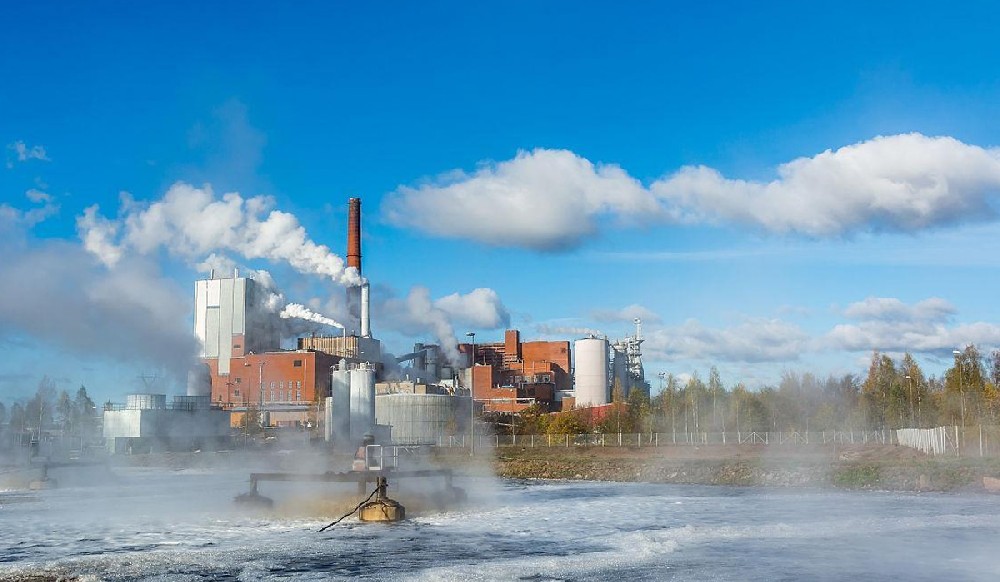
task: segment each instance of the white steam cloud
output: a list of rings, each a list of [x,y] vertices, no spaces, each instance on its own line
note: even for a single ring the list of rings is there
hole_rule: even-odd
[[[198,343],[187,324],[190,307],[187,289],[181,289],[161,274],[156,266],[141,257],[121,261],[118,268],[109,273],[101,264],[77,245],[61,241],[22,241],[0,240],[0,250],[6,258],[0,264],[0,340],[29,336],[49,347],[57,347],[78,355],[99,359],[105,358],[131,365],[151,365],[165,373],[177,382],[183,382],[198,353]]]
[[[447,314],[453,323],[462,324],[473,327],[487,329],[496,329],[510,325],[510,315],[495,290],[487,288],[478,288],[465,295],[457,293],[446,296],[434,301],[434,306]]]
[[[273,200],[263,195],[244,199],[239,193],[229,193],[216,197],[210,186],[199,188],[179,181],[169,189],[162,199],[147,205],[140,205],[124,194],[119,218],[112,220],[101,216],[96,205],[88,208],[76,223],[86,249],[109,266],[117,265],[127,250],[149,255],[161,249],[196,264],[204,264],[213,254],[216,262],[223,260],[217,253],[232,252],[248,260],[263,259],[287,263],[301,273],[323,276],[343,285],[358,285],[361,279],[355,268],[345,268],[344,261],[327,247],[311,240],[295,216],[272,208]]]
[[[383,213],[390,222],[439,236],[472,239],[493,245],[545,250],[572,247],[597,230],[602,217],[627,222],[674,224],[738,224],[771,232],[823,237],[863,231],[910,231],[997,218],[994,205],[1000,192],[1000,150],[969,145],[950,137],[930,137],[914,133],[880,137],[779,165],[776,179],[766,182],[726,178],[717,170],[703,166],[686,167],[645,187],[618,166],[594,164],[570,151],[539,149],[519,152],[514,159],[484,166],[471,175],[455,170],[421,186],[401,186],[384,201]]]
[[[407,335],[417,337],[430,331],[450,362],[461,362],[457,348],[458,341],[453,322],[464,324],[480,329],[498,329],[509,325],[510,316],[494,290],[479,288],[467,294],[453,294],[437,300],[432,300],[428,289],[416,285],[404,298],[391,298],[381,303],[379,311],[386,327]]]
[[[298,319],[329,326],[344,329],[343,325],[336,321],[313,311],[301,304],[294,303],[290,303],[285,305],[279,314],[282,319]]]

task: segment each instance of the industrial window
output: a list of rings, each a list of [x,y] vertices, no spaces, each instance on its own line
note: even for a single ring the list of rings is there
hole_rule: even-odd
[[[273,381],[271,381],[270,384],[270,388],[272,392],[274,391],[276,387],[276,383]]]
[[[284,390],[285,386],[285,385],[284,381],[280,381],[279,384],[279,393]]]
[[[235,380],[236,383],[238,384],[242,382],[242,378],[241,377],[237,377]]]
[[[296,359],[298,360],[293,360],[293,367],[302,367],[302,360],[300,359]]]
[[[239,389],[236,389],[234,392],[234,396],[238,398],[240,396],[240,392]]]
[[[270,393],[270,401],[273,402],[276,400],[276,395],[274,390],[271,390]]]
[[[297,401],[301,401],[301,390],[296,390],[296,399]]]
[[[241,348],[241,344],[234,344],[233,347],[233,349],[239,349]]]
[[[285,395],[284,390],[279,390],[278,395],[278,400],[280,401],[284,401],[285,397]]]
[[[302,384],[302,382],[301,381],[297,381],[296,384],[296,388],[300,390],[301,390]]]

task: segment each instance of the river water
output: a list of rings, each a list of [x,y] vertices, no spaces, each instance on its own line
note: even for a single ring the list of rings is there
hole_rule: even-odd
[[[189,470],[132,469],[116,471],[113,480],[75,484],[33,494],[0,492],[0,580],[33,574],[81,575],[94,580],[256,580],[264,579],[523,580],[1000,580],[1000,499],[984,494],[916,494],[577,482],[524,482],[478,478],[457,482],[469,491],[472,503],[462,509],[419,515],[397,525],[361,524],[353,517],[323,533],[316,531],[331,520],[248,513],[236,510],[230,499],[247,488],[245,474]],[[288,490],[264,485],[261,491],[279,500]],[[406,483],[393,487],[401,500],[407,493]]]

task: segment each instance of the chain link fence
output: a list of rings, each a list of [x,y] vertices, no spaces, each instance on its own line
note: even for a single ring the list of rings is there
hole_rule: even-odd
[[[528,448],[561,447],[619,447],[634,448],[653,447],[750,445],[765,446],[865,445],[869,444],[910,446],[921,449],[913,443],[920,439],[908,431],[922,430],[937,431],[944,442],[932,453],[968,456],[1000,456],[1000,426],[977,426],[963,427],[952,426],[933,429],[806,431],[762,431],[613,433],[514,435],[498,435],[476,434],[475,448],[523,447]],[[439,436],[436,445],[440,447],[468,448],[471,435]]]

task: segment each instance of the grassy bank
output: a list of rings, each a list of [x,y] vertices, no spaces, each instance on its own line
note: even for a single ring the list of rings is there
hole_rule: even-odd
[[[635,448],[572,447],[534,448],[507,447],[494,450],[494,471],[501,477],[527,479],[573,479],[686,484],[785,486],[921,491],[983,490],[983,476],[1000,477],[1000,459],[940,457],[934,458],[904,447],[876,445],[854,446],[779,446],[729,445],[722,446]],[[457,452],[451,462],[463,462]]]

